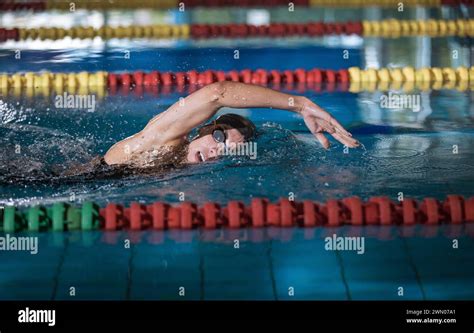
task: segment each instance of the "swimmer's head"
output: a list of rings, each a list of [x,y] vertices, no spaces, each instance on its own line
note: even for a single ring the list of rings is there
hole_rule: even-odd
[[[223,147],[235,144],[242,143],[251,140],[256,134],[256,127],[251,121],[246,118],[236,114],[224,114],[212,122],[199,128],[197,136],[189,143],[187,155],[187,163],[200,163],[208,160],[217,158],[221,154]]]

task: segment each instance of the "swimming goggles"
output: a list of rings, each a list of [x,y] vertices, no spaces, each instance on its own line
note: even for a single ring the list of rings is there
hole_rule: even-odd
[[[226,140],[226,135],[224,130],[220,129],[216,129],[212,132],[212,136],[214,140],[218,143],[222,143],[225,144]]]

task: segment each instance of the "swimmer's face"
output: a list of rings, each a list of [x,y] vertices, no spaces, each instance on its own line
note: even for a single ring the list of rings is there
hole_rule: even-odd
[[[190,142],[188,149],[187,158],[187,162],[193,164],[204,162],[208,160],[216,159],[219,155],[223,147],[223,143],[219,143],[212,134],[209,134],[198,138]],[[229,146],[230,145],[244,142],[244,136],[236,129],[227,129],[224,131],[225,135],[225,145]]]

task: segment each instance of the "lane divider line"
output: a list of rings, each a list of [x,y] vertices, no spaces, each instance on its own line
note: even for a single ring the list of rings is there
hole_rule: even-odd
[[[152,91],[158,87],[180,87],[197,88],[217,82],[230,81],[269,86],[277,89],[281,86],[298,86],[330,91],[337,89],[344,91],[358,92],[363,91],[386,91],[391,89],[407,91],[422,90],[456,89],[460,91],[472,90],[474,86],[474,67],[461,67],[455,68],[418,68],[408,67],[398,68],[362,69],[358,67],[336,70],[321,69],[271,70],[258,69],[254,70],[249,69],[226,71],[207,70],[202,72],[193,70],[185,72],[163,72],[155,71],[145,72],[141,71],[120,73],[109,73],[104,71],[94,72],[62,73],[42,72],[38,73],[32,72],[8,74],[0,74],[0,92],[4,95],[8,95],[12,91],[17,95],[23,91],[30,95],[35,91],[39,91],[48,96],[50,92],[60,93],[65,92],[94,92],[103,93],[105,89],[113,93],[122,93],[136,89],[142,89]]]
[[[274,23],[258,26],[246,24],[211,24],[153,25],[117,27],[104,26],[100,28],[85,27],[61,28],[0,28],[0,42],[30,40],[59,40],[68,37],[75,39],[92,39],[98,37],[104,40],[115,39],[184,39],[237,38],[266,37],[270,38],[289,37],[319,37],[333,35],[358,35],[364,37],[372,37],[395,38],[415,36],[445,37],[449,36],[466,37],[474,37],[474,19],[442,20],[406,20],[388,19],[380,21],[318,22],[296,23]]]
[[[247,227],[261,228],[266,227],[337,227],[345,225],[357,226],[422,225],[430,225],[474,223],[474,197],[466,198],[459,195],[448,195],[443,202],[429,197],[420,200],[406,199],[400,202],[395,202],[384,196],[372,197],[365,201],[356,196],[340,199],[329,199],[324,204],[308,200],[302,201],[290,201],[285,198],[273,203],[266,199],[256,198],[247,205],[240,201],[229,201],[224,207],[214,202],[208,202],[200,206],[191,202],[185,202],[175,205],[162,202],[157,202],[147,205],[135,202],[130,203],[128,207],[115,203],[109,203],[103,208],[93,202],[85,202],[80,206],[74,206],[67,203],[58,202],[49,207],[35,206],[25,209],[12,206],[5,207],[0,220],[0,231],[9,233],[25,230],[31,231],[104,230],[108,231],[119,230],[142,230],[193,229],[198,228],[211,229],[228,228],[235,229]]]

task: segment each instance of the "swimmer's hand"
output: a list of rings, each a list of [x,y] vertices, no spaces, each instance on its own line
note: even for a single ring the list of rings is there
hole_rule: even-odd
[[[300,103],[299,113],[303,116],[305,124],[318,141],[319,141],[326,150],[330,145],[328,138],[323,133],[325,132],[331,134],[336,140],[350,148],[354,148],[360,146],[359,142],[352,137],[352,134],[347,131],[338,121],[327,112],[307,98],[303,97]]]

